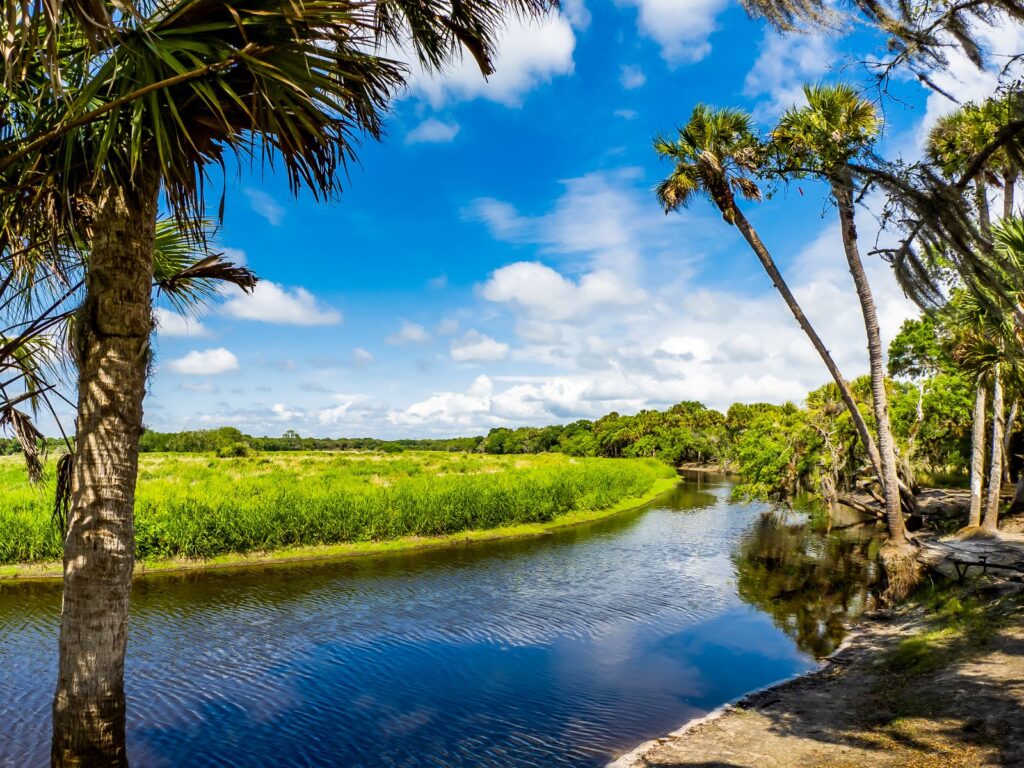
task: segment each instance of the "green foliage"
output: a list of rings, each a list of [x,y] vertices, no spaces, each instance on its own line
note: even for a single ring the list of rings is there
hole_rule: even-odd
[[[296,453],[225,459],[211,462],[204,456],[154,454],[142,456],[135,510],[138,557],[201,557],[269,550],[293,546],[386,540],[411,535],[428,536],[548,521],[575,511],[605,509],[625,499],[644,495],[658,479],[674,476],[671,469],[658,461],[585,459],[548,455],[525,458],[425,452],[396,454],[358,454]],[[18,462],[8,459],[0,463],[0,480],[6,492],[0,497],[0,564],[60,559],[62,545],[51,523],[52,489],[30,487]]]

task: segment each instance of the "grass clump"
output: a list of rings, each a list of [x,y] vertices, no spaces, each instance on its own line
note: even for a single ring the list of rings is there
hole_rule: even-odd
[[[530,456],[493,456],[423,452],[383,453],[282,453],[270,455],[245,455],[212,458],[208,455],[146,454],[141,459],[135,510],[137,553],[138,558],[207,558],[230,553],[264,552],[287,547],[387,540],[410,536],[432,536],[550,521],[576,511],[607,509],[624,500],[645,495],[659,479],[674,476],[670,467],[653,460],[573,459],[556,453]],[[53,486],[30,487],[15,460],[0,460],[0,482],[6,490],[0,498],[0,563],[28,563],[60,559],[61,543],[50,522]]]

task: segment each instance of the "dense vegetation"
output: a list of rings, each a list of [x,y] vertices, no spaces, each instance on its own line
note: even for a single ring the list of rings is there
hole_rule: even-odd
[[[388,540],[411,535],[431,536],[549,521],[571,512],[606,509],[623,500],[645,495],[658,480],[674,476],[670,468],[655,461],[616,461],[545,456],[517,459],[464,454],[414,453],[400,455],[295,453],[223,460],[194,455],[149,455],[143,458],[135,507],[137,548],[139,557],[201,557],[310,545]],[[30,485],[17,461],[0,461],[0,482],[6,490],[0,499],[0,564],[60,559],[60,539],[51,521],[53,489]]]
[[[416,450],[480,453],[493,455],[559,453],[577,457],[654,458],[673,466],[688,463],[723,463],[740,476],[737,493],[752,498],[789,498],[804,491],[829,497],[838,490],[851,488],[868,458],[836,385],[829,383],[809,393],[802,404],[733,404],[724,414],[695,402],[682,402],[663,411],[644,410],[630,416],[612,412],[599,419],[539,427],[493,428],[487,435],[446,439],[402,440],[303,437],[291,430],[280,437],[254,437],[231,427],[171,433],[147,431],[140,442],[144,452],[213,453],[223,457],[247,456],[257,452],[300,451],[374,451],[388,453]],[[970,464],[975,382],[953,361],[953,341],[932,318],[907,321],[889,349],[890,379],[886,380],[893,428],[900,456],[912,476],[954,483],[966,483]],[[871,413],[871,382],[866,376],[849,383],[859,410],[866,416]],[[1015,420],[1010,420],[1008,433],[1015,434]]]

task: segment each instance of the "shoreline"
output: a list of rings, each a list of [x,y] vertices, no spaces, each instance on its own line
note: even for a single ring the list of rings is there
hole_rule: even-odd
[[[153,575],[197,571],[235,569],[281,564],[341,560],[362,557],[385,556],[425,551],[478,543],[529,538],[547,535],[563,529],[599,521],[643,506],[675,488],[682,480],[679,476],[655,480],[648,492],[638,497],[626,498],[604,509],[572,512],[544,523],[533,523],[482,530],[469,530],[437,537],[411,536],[388,540],[299,546],[265,552],[230,553],[205,559],[164,558],[152,560],[137,560],[132,580]],[[17,583],[61,580],[64,574],[61,561],[0,565],[0,583]]]
[[[1018,653],[1024,634],[1019,618],[1024,605],[1021,587],[992,592],[980,602],[981,594],[950,590],[941,606],[912,605],[866,614],[819,668],[748,693],[616,757],[605,768],[695,768],[721,764],[736,768],[888,768],[899,765],[932,766],[936,755],[956,766],[1020,765],[1019,758],[1024,758],[1024,731],[1021,727],[1024,690],[1018,683],[1024,670],[1024,660]]]
[[[658,747],[677,741],[696,729],[714,722],[754,702],[755,698],[779,690],[803,680],[810,679],[826,674],[833,665],[843,663],[835,660],[843,653],[860,637],[870,631],[864,624],[871,619],[866,616],[847,635],[832,653],[820,659],[817,667],[797,675],[777,681],[744,693],[718,706],[704,714],[687,721],[672,731],[662,736],[651,739],[642,743],[608,763],[604,768],[647,768],[650,764],[647,757]]]

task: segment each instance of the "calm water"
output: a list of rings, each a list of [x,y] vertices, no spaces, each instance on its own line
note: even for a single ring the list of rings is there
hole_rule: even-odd
[[[615,755],[747,691],[810,669],[841,638],[843,618],[862,611],[875,570],[872,541],[862,535],[815,533],[802,517],[763,516],[766,506],[731,504],[726,482],[690,481],[641,511],[541,539],[371,560],[153,578],[136,583],[127,673],[129,751],[135,766],[601,766]],[[60,595],[52,585],[0,587],[0,766],[46,765]]]

